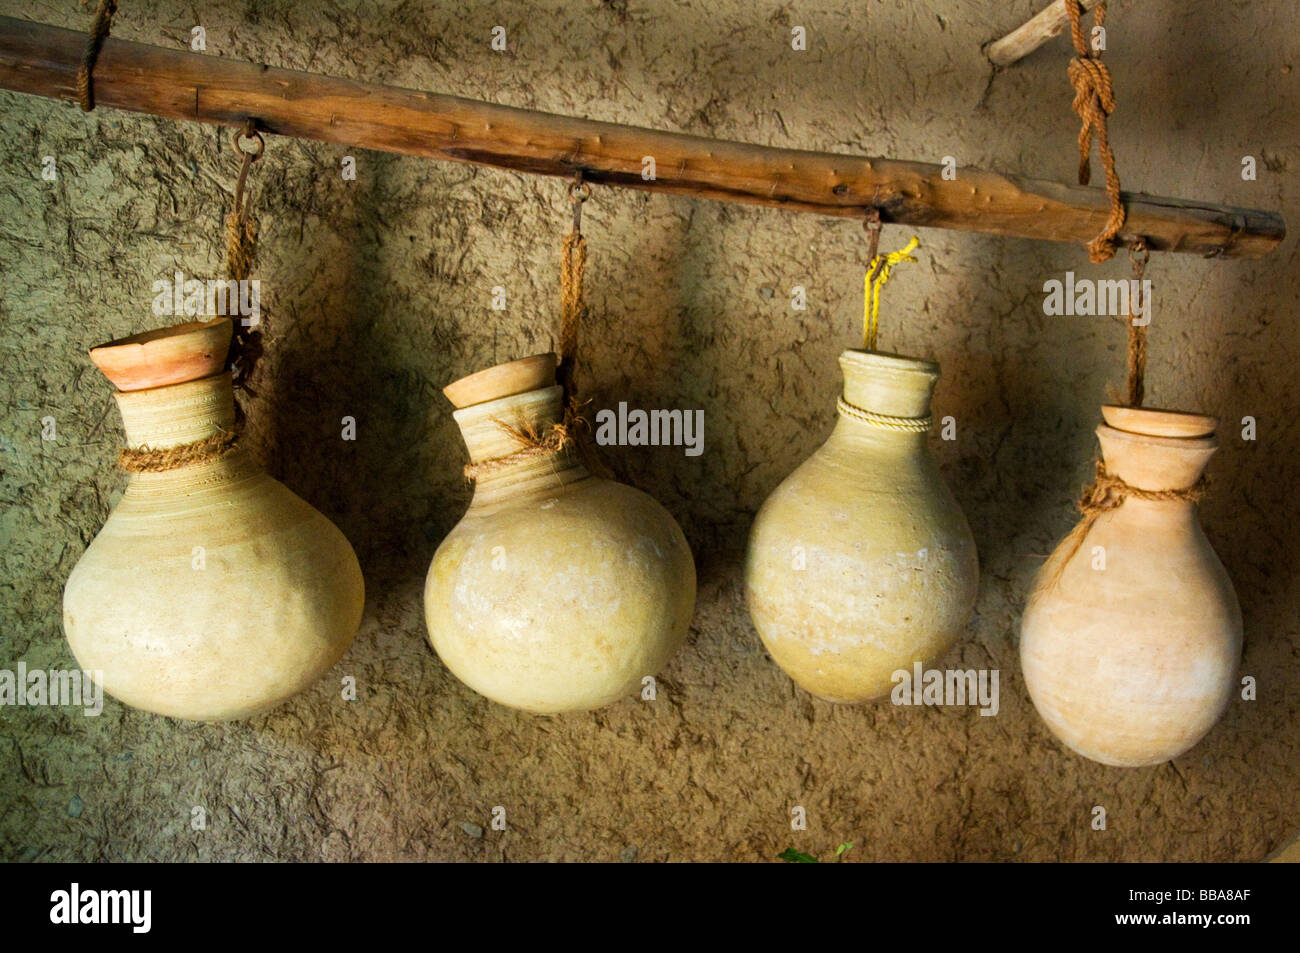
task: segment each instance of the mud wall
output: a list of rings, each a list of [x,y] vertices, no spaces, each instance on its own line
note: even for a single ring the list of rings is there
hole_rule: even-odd
[[[1091,266],[1080,247],[922,229],[920,264],[901,267],[886,292],[881,345],[942,361],[936,410],[957,420],[958,440],[933,445],[978,539],[983,574],[976,614],[948,665],[1001,671],[1000,711],[831,706],[802,693],[766,656],[745,612],[739,569],[749,523],[767,493],[827,436],[840,380],[835,357],[856,338],[865,240],[859,223],[599,188],[584,215],[591,250],[584,383],[595,404],[705,410],[705,453],[689,458],[678,448],[610,448],[616,473],[660,499],[680,521],[696,553],[701,589],[689,642],[662,676],[657,702],[629,701],[593,714],[538,719],[491,704],[454,680],[425,642],[420,587],[435,547],[466,506],[462,448],[440,386],[480,367],[550,348],[555,336],[558,248],[569,213],[561,181],[273,137],[253,176],[268,338],[247,438],[273,474],[337,522],[357,549],[367,580],[367,610],[355,647],[316,688],[254,722],[213,726],[172,722],[108,702],[96,719],[62,708],[0,708],[0,858],[15,859],[414,859],[769,860],[789,846],[823,857],[848,840],[855,860],[1261,860],[1294,831],[1299,819],[1297,536],[1290,526],[1300,447],[1295,411],[1297,240],[1257,263],[1157,255],[1148,405],[1213,412],[1226,422],[1202,519],[1237,588],[1246,621],[1243,672],[1258,678],[1258,700],[1234,702],[1208,739],[1162,768],[1119,771],[1081,760],[1056,743],[1036,716],[1018,672],[1017,622],[1033,571],[1076,518],[1071,504],[1090,473],[1099,404],[1123,376],[1123,328],[1111,319],[1044,316],[1042,285],[1052,277],[1125,278],[1126,261]],[[113,35],[179,49],[202,24],[209,54],[615,121],[791,147],[942,161],[1070,182],[1076,162],[1064,37],[994,77],[979,46],[1033,14],[1041,2],[546,2],[441,4],[128,0]],[[149,312],[157,278],[216,275],[235,169],[223,130],[0,92],[0,667],[71,667],[60,619],[61,585],[121,492],[120,427],[108,385],[85,358],[88,346],[162,323]],[[1275,209],[1300,222],[1300,45],[1290,4],[1113,3],[1108,55],[1121,100],[1110,127],[1126,188]],[[88,17],[79,4],[2,3],[0,13],[81,29]],[[492,26],[507,27],[508,51],[490,49]],[[1256,417],[1259,439],[1242,441],[1238,420]],[[340,699],[343,676],[356,676],[358,700]],[[790,49],[791,28],[806,27],[808,50]],[[357,440],[339,440],[343,416],[357,419]],[[792,286],[807,288],[808,310],[791,309]],[[808,830],[790,830],[794,805],[807,809]],[[508,830],[490,830],[493,807],[506,808]],[[887,227],[884,245],[900,246],[911,232]],[[1092,829],[1093,806],[1107,807],[1107,830]],[[356,157],[356,181],[341,177],[343,155]],[[491,310],[492,288],[506,289],[506,311]],[[57,179],[41,178],[43,156],[55,156]],[[1255,181],[1241,178],[1245,155],[1259,164]]]

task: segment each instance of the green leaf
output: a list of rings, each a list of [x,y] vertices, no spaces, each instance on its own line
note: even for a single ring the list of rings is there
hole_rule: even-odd
[[[818,863],[819,861],[814,857],[810,855],[799,851],[791,847],[787,849],[778,855],[778,859],[792,863]]]
[[[853,842],[840,843],[835,852],[835,856],[838,858],[843,854],[855,847]]]

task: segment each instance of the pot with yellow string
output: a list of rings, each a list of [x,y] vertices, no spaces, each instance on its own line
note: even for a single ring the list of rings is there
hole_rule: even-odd
[[[760,509],[750,535],[745,567],[746,598],[755,627],[775,662],[804,689],[830,702],[864,702],[889,694],[899,671],[912,672],[915,662],[927,666],[939,660],[956,641],[969,619],[977,590],[978,566],[975,544],[964,514],[944,481],[928,444],[932,391],[939,377],[938,363],[875,350],[879,286],[893,264],[908,259],[916,239],[903,250],[871,260],[864,305],[864,348],[845,350],[838,359],[845,379],[836,424],[825,444],[779,485]]]

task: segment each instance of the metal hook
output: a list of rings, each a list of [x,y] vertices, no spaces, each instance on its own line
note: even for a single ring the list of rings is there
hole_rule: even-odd
[[[583,180],[582,170],[578,170],[575,175],[575,180],[568,186],[568,193],[573,204],[573,230],[578,233],[581,229],[581,216],[583,203],[591,196],[591,189]]]
[[[869,278],[873,278],[879,267],[872,267],[878,255],[879,243],[881,234],[882,224],[879,208],[873,204],[867,211],[864,223],[864,227],[868,235],[868,260]]]
[[[251,157],[250,161],[255,161],[262,156],[266,143],[256,128],[256,121],[248,117],[244,127],[235,134],[233,138],[234,149],[242,155],[246,155]],[[256,149],[244,149],[242,144],[244,140],[253,140],[256,144]]]
[[[247,219],[251,205],[251,196],[245,199],[244,194],[247,177],[252,164],[260,158],[265,148],[265,142],[256,128],[255,120],[250,117],[246,121],[244,128],[236,133],[233,139],[234,150],[242,157],[241,166],[234,193],[234,211],[243,219]],[[246,149],[241,145],[246,139],[256,142],[256,149]]]

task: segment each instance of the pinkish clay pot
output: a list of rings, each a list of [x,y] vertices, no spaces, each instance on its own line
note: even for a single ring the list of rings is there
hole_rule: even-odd
[[[1062,570],[1068,547],[1058,547],[1040,572],[1021,623],[1021,662],[1028,690],[1041,717],[1055,735],[1078,754],[1111,766],[1150,766],[1178,757],[1200,741],[1222,714],[1233,693],[1242,645],[1242,618],[1231,582],[1201,528],[1193,501],[1146,501],[1131,498],[1099,516]],[[1130,485],[1153,491],[1185,489],[1196,484],[1217,446],[1214,418],[1193,414],[1119,407],[1103,407],[1105,422],[1097,430],[1106,469]]]

